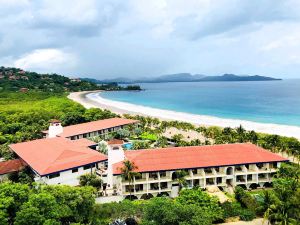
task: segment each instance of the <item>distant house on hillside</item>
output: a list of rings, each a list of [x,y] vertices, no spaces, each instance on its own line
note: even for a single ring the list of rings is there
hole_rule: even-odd
[[[27,88],[21,88],[20,87],[19,92],[25,93],[29,91],[29,89]]]
[[[71,80],[70,78],[71,82],[81,82],[80,78],[71,78]]]
[[[30,79],[26,76],[22,76],[20,77],[24,80],[28,80]]]
[[[21,74],[25,74],[26,72],[22,70],[21,70],[17,73]]]

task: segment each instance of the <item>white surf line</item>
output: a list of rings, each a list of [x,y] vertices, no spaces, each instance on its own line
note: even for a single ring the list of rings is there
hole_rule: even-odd
[[[280,135],[284,136],[293,137],[300,139],[300,127],[287,125],[283,125],[268,123],[261,123],[243,120],[233,119],[225,119],[212,116],[200,115],[194,114],[161,109],[155,108],[123,102],[111,100],[106,99],[100,96],[99,93],[91,93],[86,95],[86,97],[101,104],[119,109],[128,111],[139,114],[145,114],[153,117],[157,117],[163,119],[168,119],[181,121],[188,122],[200,125],[214,126],[227,127],[235,128],[241,125],[247,130],[253,130],[257,132]]]

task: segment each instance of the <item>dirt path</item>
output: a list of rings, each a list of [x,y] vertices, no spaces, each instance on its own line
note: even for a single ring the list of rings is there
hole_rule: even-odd
[[[218,224],[221,225],[267,225],[267,221],[263,221],[263,219],[261,218],[257,219],[252,220],[254,221],[241,221],[233,222]]]

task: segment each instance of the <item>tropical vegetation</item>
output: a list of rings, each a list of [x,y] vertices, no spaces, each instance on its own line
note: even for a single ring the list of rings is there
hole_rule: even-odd
[[[251,220],[256,217],[263,217],[271,224],[297,225],[300,220],[300,190],[299,181],[300,171],[299,164],[290,163],[282,166],[279,170],[273,182],[273,188],[250,193],[237,186],[234,196],[227,202],[220,204],[217,199],[196,187],[192,189],[186,189],[185,171],[177,171],[174,179],[180,186],[180,196],[174,199],[158,197],[145,201],[131,201],[125,200],[119,203],[95,204],[96,191],[102,186],[102,182],[94,173],[79,177],[81,187],[57,186],[47,186],[35,184],[29,169],[14,173],[9,176],[10,182],[0,183],[0,225],[15,224],[19,225],[30,224],[54,225],[59,224],[115,224],[119,223],[153,225],[159,224],[182,225],[210,224],[226,221],[234,216],[242,220]],[[40,138],[43,130],[47,129],[49,120],[54,118],[61,120],[64,126],[118,116],[108,110],[94,109],[86,109],[82,106],[68,99],[66,91],[99,89],[86,81],[68,80],[58,75],[42,75],[11,68],[1,68],[0,101],[0,157],[7,159],[16,157],[8,150],[8,144]],[[294,138],[264,134],[246,130],[241,126],[235,128],[205,127],[177,121],[161,121],[156,118],[139,116],[125,115],[125,117],[139,120],[141,124],[138,128],[132,126],[114,133],[108,138],[116,138],[132,140],[133,149],[142,149],[172,146],[182,146],[249,142],[258,145],[276,153],[288,154],[296,163],[300,158],[300,141]],[[122,169],[123,179],[128,180],[131,187],[135,176],[141,176],[136,172],[137,166],[132,162],[125,159]],[[168,128],[175,128],[179,131],[194,131],[203,136],[204,140],[194,139],[188,140],[180,133],[168,138],[164,134]],[[107,149],[99,143],[99,151],[107,154]],[[99,88],[110,88],[108,85]]]

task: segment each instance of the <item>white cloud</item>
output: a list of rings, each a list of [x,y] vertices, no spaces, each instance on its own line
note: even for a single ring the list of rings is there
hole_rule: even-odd
[[[300,54],[300,0],[187,0],[86,0],[0,0],[0,65],[14,65],[35,71],[79,74],[83,76],[105,77],[114,76],[141,76],[145,75],[184,72],[201,73],[213,75],[226,72],[272,75],[280,71],[287,76],[299,76],[298,72],[300,68],[299,58]]]
[[[42,72],[52,72],[58,69],[62,70],[62,68],[71,68],[75,66],[77,61],[76,57],[72,54],[59,49],[37,49],[25,55],[24,55],[18,59],[14,62],[14,66],[25,69],[30,70],[34,70]]]

